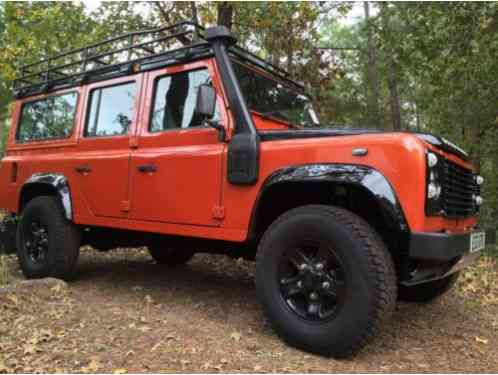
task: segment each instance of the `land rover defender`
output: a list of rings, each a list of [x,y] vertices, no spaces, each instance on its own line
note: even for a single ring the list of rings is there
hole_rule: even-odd
[[[236,38],[224,27],[203,28],[188,21],[171,26],[131,33],[54,56],[21,68],[14,85],[15,97],[12,124],[0,172],[0,206],[18,218],[16,244],[20,266],[26,278],[56,277],[66,279],[73,277],[81,245],[88,244],[101,251],[120,246],[146,246],[157,264],[176,267],[189,261],[196,252],[221,253],[256,261],[255,279],[257,295],[276,332],[289,344],[316,353],[342,358],[356,353],[379,331],[399,300],[429,301],[449,290],[461,270],[487,245],[495,242],[495,232],[482,230],[477,223],[483,178],[477,174],[465,151],[441,137],[429,134],[332,127],[321,124],[302,85],[290,79],[287,73],[236,45]]]

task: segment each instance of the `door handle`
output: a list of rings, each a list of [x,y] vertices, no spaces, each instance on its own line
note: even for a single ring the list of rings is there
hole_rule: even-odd
[[[76,172],[80,173],[81,174],[87,174],[91,172],[91,168],[87,165],[82,165],[84,166],[79,166],[75,167]]]
[[[157,167],[155,165],[151,164],[144,164],[146,165],[141,165],[137,166],[137,170],[140,172],[145,173],[154,173],[157,171]]]

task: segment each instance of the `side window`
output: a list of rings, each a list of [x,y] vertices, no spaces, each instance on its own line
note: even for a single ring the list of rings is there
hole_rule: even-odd
[[[207,69],[202,69],[193,71],[183,72],[159,78],[156,83],[154,102],[149,129],[150,132],[158,132],[173,129],[189,128],[202,125],[201,120],[195,116],[194,111],[196,103],[198,89],[201,84],[209,84],[211,80]],[[214,120],[219,119],[218,107]]]
[[[97,137],[123,135],[127,134],[132,121],[136,95],[136,83],[132,82],[120,85],[93,89],[90,95],[88,116],[84,133],[85,137]]]
[[[73,128],[76,111],[77,93],[74,92],[65,94],[53,96],[44,99],[23,103],[21,111],[21,117],[16,136],[17,141],[24,142],[42,140],[66,138],[70,136]]]

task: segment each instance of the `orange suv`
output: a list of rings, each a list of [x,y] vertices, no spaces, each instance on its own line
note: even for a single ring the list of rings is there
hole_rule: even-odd
[[[302,87],[284,72],[236,45],[236,40],[225,27],[207,28],[185,22],[168,27],[132,33],[61,54],[23,67],[14,85],[16,99],[10,133],[0,172],[0,205],[18,218],[16,244],[20,266],[27,278],[56,277],[67,279],[73,275],[81,245],[88,244],[100,250],[122,247],[146,246],[159,265],[176,266],[188,262],[196,252],[219,253],[256,260],[256,290],[261,303],[276,332],[289,344],[319,354],[341,357],[353,355],[373,337],[393,310],[397,299],[426,302],[442,294],[454,284],[460,269],[473,260],[481,249],[495,241],[494,232],[480,229],[477,223],[482,178],[476,174],[465,151],[446,140],[430,134],[323,127]]]

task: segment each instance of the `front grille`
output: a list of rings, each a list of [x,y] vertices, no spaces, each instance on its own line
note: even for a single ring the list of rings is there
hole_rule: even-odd
[[[474,173],[470,170],[460,166],[452,161],[445,159],[443,165],[442,201],[442,208],[445,216],[458,218],[470,216],[476,214],[478,210],[474,197],[480,194],[480,189],[476,182]]]

